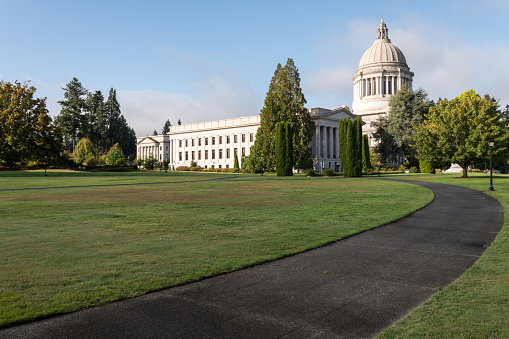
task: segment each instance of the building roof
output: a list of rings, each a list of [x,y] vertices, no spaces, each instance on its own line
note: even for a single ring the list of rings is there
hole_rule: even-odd
[[[372,46],[366,50],[361,59],[359,65],[359,69],[376,64],[385,63],[393,63],[403,65],[408,67],[407,64],[406,59],[402,51],[397,47],[391,43],[388,34],[388,29],[382,17],[381,23],[379,25],[377,31],[377,38]]]

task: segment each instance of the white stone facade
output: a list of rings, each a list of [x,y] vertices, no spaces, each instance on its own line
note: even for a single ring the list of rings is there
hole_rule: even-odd
[[[163,135],[138,138],[138,159],[145,159],[151,155],[158,161],[169,159],[171,167],[189,166],[193,160],[199,166],[205,168],[233,168],[235,155],[239,156],[239,164],[242,156],[248,157],[254,144],[256,133],[260,125],[260,115],[253,116],[190,124],[170,127],[169,135]],[[334,109],[313,108],[309,110],[311,118],[315,123],[315,133],[309,145],[315,170],[321,172],[326,168],[331,168],[336,171],[340,170],[339,148],[338,135],[339,120],[344,117],[355,118],[346,106]]]
[[[192,160],[199,166],[206,168],[233,168],[234,164],[234,157],[239,156],[239,166],[242,156],[249,156],[255,139],[256,132],[260,124],[260,116],[245,117],[175,126],[171,126],[168,135],[170,139],[170,165],[175,167],[182,166],[189,166]]]
[[[156,136],[149,136],[137,138],[137,158],[142,160],[152,157],[161,163],[165,159],[169,158],[170,154],[170,139],[168,135],[158,135]]]

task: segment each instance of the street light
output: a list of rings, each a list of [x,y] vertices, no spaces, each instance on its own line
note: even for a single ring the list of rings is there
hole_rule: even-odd
[[[490,184],[489,191],[494,191],[493,183],[492,178],[493,169],[492,166],[492,150],[494,145],[494,141],[492,140],[491,139],[488,143],[488,144],[490,148]]]

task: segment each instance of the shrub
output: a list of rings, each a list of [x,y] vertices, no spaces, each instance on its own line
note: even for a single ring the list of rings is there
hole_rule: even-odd
[[[435,170],[431,163],[430,163],[427,161],[421,160],[419,163],[421,173],[435,173]]]
[[[310,176],[312,177],[317,175],[314,169],[310,168],[306,170],[306,176]]]
[[[144,160],[143,163],[143,167],[148,170],[153,170],[155,167],[157,161],[156,160],[154,157],[150,156],[150,157]]]
[[[410,173],[419,173],[419,169],[415,166],[412,166],[410,169]]]
[[[324,170],[324,174],[327,176],[334,176],[334,172],[331,168],[327,168]]]
[[[401,172],[405,172],[406,168],[404,165],[401,165],[398,170]]]
[[[203,171],[203,168],[199,166],[193,166],[195,167],[190,167],[189,170],[192,171]]]
[[[186,166],[179,166],[174,170],[179,171],[190,171],[190,167]]]

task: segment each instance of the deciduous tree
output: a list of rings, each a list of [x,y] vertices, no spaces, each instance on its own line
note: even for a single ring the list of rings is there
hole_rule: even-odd
[[[48,113],[46,106],[46,99],[36,98],[34,96],[36,91],[35,87],[29,86],[27,82],[23,84],[16,82],[13,84],[8,82],[0,81],[0,162],[10,166],[20,163],[26,163],[29,161],[42,161],[46,158],[53,160],[58,157],[62,149],[62,134],[60,129],[53,124],[52,120]]]
[[[416,135],[412,138],[415,142],[419,159],[434,164],[446,161],[459,164],[463,170],[463,177],[467,177],[468,166],[473,162],[484,161],[489,158],[489,151],[488,140],[494,140],[496,146],[493,150],[494,158],[507,153],[509,138],[507,122],[500,109],[497,102],[488,97],[483,98],[473,91],[469,90],[461,94],[450,101],[446,99],[439,101],[437,106],[430,108],[427,119],[417,130]]]

